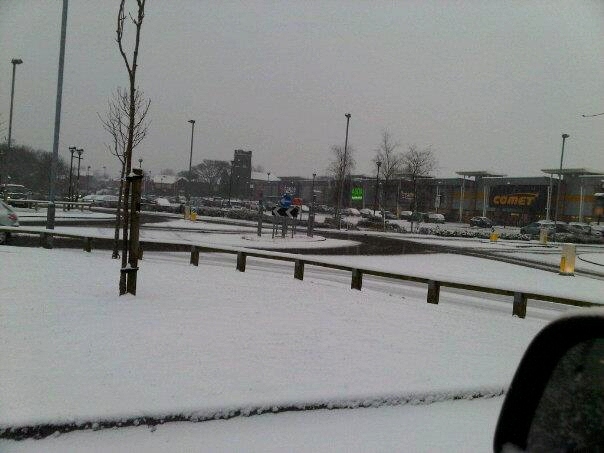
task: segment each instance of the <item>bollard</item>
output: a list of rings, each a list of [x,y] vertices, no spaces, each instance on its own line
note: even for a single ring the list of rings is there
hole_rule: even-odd
[[[562,245],[561,256],[559,271],[560,275],[570,276],[574,276],[576,253],[576,245],[574,244],[566,243]]]
[[[548,241],[548,230],[545,228],[541,228],[540,230],[539,237],[539,241],[541,245],[547,245]]]
[[[515,292],[513,302],[513,316],[517,316],[520,318],[525,318],[526,314],[527,298],[525,294],[520,292]]]
[[[351,289],[361,290],[362,286],[362,271],[358,269],[352,269],[352,274]]]
[[[497,242],[498,239],[500,235],[500,233],[493,228],[489,236],[490,242],[494,243]]]
[[[237,265],[236,269],[241,272],[245,272],[246,264],[246,254],[242,252],[238,252],[237,255]]]
[[[299,280],[303,280],[304,274],[304,261],[297,259],[295,261],[294,278]]]
[[[191,249],[190,264],[196,266],[198,266],[199,260],[199,247],[195,246],[192,246]]]
[[[40,233],[40,246],[47,249],[52,249],[53,247],[53,243],[54,235],[46,233]]]
[[[92,249],[92,237],[86,237],[84,240],[84,251],[90,253]]]
[[[437,281],[430,280],[428,284],[427,301],[427,303],[434,304],[438,304],[439,302],[440,287],[440,283]]]

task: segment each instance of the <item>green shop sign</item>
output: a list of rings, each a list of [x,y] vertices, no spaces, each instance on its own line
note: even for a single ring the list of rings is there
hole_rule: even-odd
[[[354,200],[362,200],[363,198],[363,189],[359,187],[356,187],[352,189],[351,194],[351,199]]]

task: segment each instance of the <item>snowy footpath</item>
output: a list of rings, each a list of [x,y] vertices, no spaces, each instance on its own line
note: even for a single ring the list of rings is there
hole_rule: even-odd
[[[245,426],[258,438],[266,439],[256,451],[267,450],[267,444],[280,446],[279,450],[363,450],[373,433],[348,449],[346,444],[322,448],[314,443],[280,443],[262,435],[267,426],[297,419],[301,428],[291,431],[291,439],[312,438],[312,426],[333,424],[333,436],[344,436],[365,413],[370,425],[385,414],[371,415],[372,409],[321,411],[274,414],[283,408],[298,409],[388,407],[409,423],[408,433],[434,433],[424,446],[410,434],[414,451],[451,451],[451,443],[429,444],[454,431],[458,439],[474,435],[483,450],[488,447],[502,396],[527,345],[546,322],[536,318],[518,319],[506,313],[448,304],[428,305],[424,297],[403,297],[367,288],[359,292],[335,280],[327,283],[309,274],[304,281],[293,280],[291,267],[285,264],[266,270],[249,266],[245,273],[236,272],[233,257],[200,259],[200,267],[189,266],[185,253],[177,259],[150,252],[140,266],[137,297],[116,295],[120,264],[105,251],[46,250],[6,246],[0,248],[1,277],[0,284],[0,431],[5,434],[15,427],[42,425],[104,426],[104,422],[137,424],[149,419],[202,420],[269,412],[259,417],[187,424],[173,423],[161,427],[167,437],[172,430],[210,432],[206,425],[213,424],[218,437],[205,438],[212,450],[239,450],[236,444],[222,444],[219,437],[230,430],[243,430],[241,441],[246,445]],[[98,451],[120,450],[108,440],[142,431],[148,435],[150,429],[131,427],[117,430],[83,431],[37,441],[1,441],[1,451],[66,451],[65,439],[102,439]],[[189,434],[174,435],[183,442],[175,450],[185,451]],[[387,449],[402,433],[398,435],[377,444]],[[447,429],[436,426],[454,415]],[[432,416],[422,408],[435,407]],[[468,431],[458,433],[460,424]],[[430,427],[431,416],[438,422]],[[136,442],[145,442],[135,433]]]

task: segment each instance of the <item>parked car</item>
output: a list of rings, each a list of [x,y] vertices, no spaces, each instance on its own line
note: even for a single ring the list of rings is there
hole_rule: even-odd
[[[441,223],[441,224],[445,223],[445,218],[443,214],[437,213],[431,213],[427,215],[426,222],[431,223]]]
[[[595,228],[593,226],[586,223],[578,222],[569,222],[568,227],[574,232],[581,234],[589,235],[594,237],[601,238],[603,234],[601,229]]]
[[[389,211],[384,211],[383,213],[385,218],[389,220],[397,220],[397,216],[391,212]]]
[[[31,191],[24,186],[19,184],[2,184],[0,187],[0,198],[6,201],[6,203],[14,206],[25,207],[28,205],[24,201],[31,198]]]
[[[364,208],[359,210],[360,213],[363,218],[370,218],[373,214],[373,210],[368,208]]]
[[[14,210],[7,204],[0,200],[0,225],[3,226],[18,227],[19,225],[18,217]],[[10,232],[0,232],[0,244],[6,244],[10,237]]]
[[[520,228],[520,233],[538,237],[542,228],[548,229],[548,234],[554,232],[554,226],[555,222],[546,220],[540,220],[524,226]],[[558,225],[562,225],[560,222]]]
[[[417,212],[412,212],[411,216],[407,219],[410,221],[419,222],[425,222],[427,219],[427,214],[422,212],[419,212],[415,211]]]
[[[411,211],[401,211],[400,214],[400,219],[408,220],[412,218],[413,214],[413,212]]]
[[[344,215],[351,216],[360,217],[361,215],[360,211],[354,208],[346,208],[342,210],[342,212]]]
[[[486,217],[479,216],[475,217],[472,217],[469,222],[471,226],[483,228],[490,228],[493,226],[493,222],[488,218]]]

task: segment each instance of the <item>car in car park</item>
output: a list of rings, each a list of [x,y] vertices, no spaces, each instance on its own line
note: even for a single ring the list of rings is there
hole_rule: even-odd
[[[407,220],[411,219],[412,215],[413,217],[413,212],[411,211],[401,211],[400,214],[400,219]]]
[[[389,211],[383,211],[383,213],[384,217],[388,220],[397,220],[397,216],[393,213]]]
[[[520,232],[522,234],[526,234],[534,237],[538,237],[542,229],[546,229],[549,234],[553,232],[555,223],[554,221],[544,220],[540,220],[521,227]],[[562,225],[562,223],[558,221],[557,225]]]
[[[363,218],[371,218],[371,217],[373,214],[373,210],[368,208],[364,208],[359,210],[360,213]]]
[[[493,223],[489,218],[481,216],[475,216],[477,217],[472,217],[469,222],[470,226],[482,228],[491,228],[493,225]]]
[[[426,222],[431,223],[439,223],[444,224],[445,222],[445,218],[443,214],[437,213],[431,213],[426,215]]]
[[[19,225],[18,215],[16,213],[9,205],[2,201],[0,201],[0,226],[18,227]],[[0,232],[0,244],[6,244],[10,237],[10,232]]]

